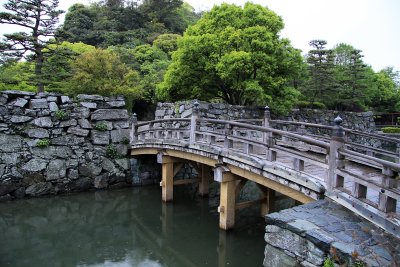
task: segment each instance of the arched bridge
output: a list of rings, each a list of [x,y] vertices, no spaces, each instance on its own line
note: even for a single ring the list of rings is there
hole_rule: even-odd
[[[342,121],[339,117],[335,119],[335,126],[330,126],[307,123],[271,120],[269,109],[265,109],[265,119],[245,122],[198,118],[198,106],[195,102],[191,118],[172,118],[139,123],[133,118],[131,137],[131,156],[154,154],[162,165],[162,197],[165,202],[173,200],[173,187],[178,184],[199,183],[199,194],[204,195],[208,194],[208,185],[211,178],[220,183],[220,228],[227,229],[234,227],[235,210],[257,203],[261,204],[263,215],[267,214],[273,205],[275,191],[290,197],[301,203],[306,203],[327,197],[369,220],[396,236],[400,236],[400,208],[397,202],[400,198],[399,165],[399,140],[379,135],[355,131],[341,127]],[[260,188],[265,196],[258,200],[236,203],[237,196],[247,180],[254,181]],[[198,170],[199,175],[198,179],[173,180],[184,163],[189,163]],[[368,140],[373,140],[372,145],[368,145]],[[213,169],[214,177],[210,177]]]

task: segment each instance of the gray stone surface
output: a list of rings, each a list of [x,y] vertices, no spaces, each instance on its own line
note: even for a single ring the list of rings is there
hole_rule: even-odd
[[[33,124],[39,127],[48,128],[49,128],[53,127],[53,123],[51,119],[51,117],[39,117],[41,118],[37,118],[33,120]]]
[[[80,105],[87,108],[91,109],[95,109],[97,108],[97,104],[92,102],[81,102]]]
[[[38,196],[50,194],[52,192],[53,188],[52,184],[49,182],[42,182],[29,186],[24,193],[30,196]]]
[[[22,170],[30,172],[38,172],[44,170],[47,166],[48,162],[46,160],[38,159],[33,159],[31,160],[22,166]]]
[[[16,135],[12,135],[0,134],[0,152],[13,152],[20,151],[22,148],[22,144],[23,138],[20,138],[22,137]]]
[[[90,131],[85,129],[83,129],[79,127],[70,127],[67,132],[78,136],[84,136],[82,137],[88,136]]]
[[[49,109],[51,112],[55,112],[59,110],[59,109],[58,105],[54,102],[49,102]]]
[[[108,187],[108,175],[106,174],[101,174],[103,175],[96,176],[96,178],[94,180],[94,187],[99,189],[103,189]]]
[[[97,95],[91,95],[81,94],[77,96],[77,99],[80,100],[99,101],[103,101],[105,99],[101,96]]]
[[[77,121],[74,119],[68,119],[70,120],[61,121],[59,127],[68,127],[75,126],[77,125]]]
[[[29,137],[34,138],[38,138],[40,139],[45,138],[49,138],[49,134],[48,130],[41,128],[31,128],[33,129],[28,129],[26,132]]]
[[[128,113],[126,110],[114,109],[98,109],[92,113],[91,118],[93,120],[116,120],[129,119]]]
[[[47,109],[49,107],[48,104],[47,100],[45,99],[31,99],[30,104],[30,108],[33,109]]]
[[[120,129],[116,130],[112,130],[111,133],[111,139],[113,143],[116,143],[129,142],[130,134],[130,130],[128,129]]]
[[[292,254],[298,265],[304,261],[308,264],[313,264],[320,266],[324,260],[334,248],[337,256],[344,262],[354,260],[351,255],[358,254],[357,260],[365,263],[369,266],[389,266],[388,263],[400,263],[400,240],[384,232],[371,223],[359,217],[343,207],[328,200],[321,200],[312,203],[285,210],[280,212],[267,215],[266,220],[267,224],[265,238],[267,246],[271,246],[288,255]],[[275,266],[272,259],[265,258],[264,266]]]
[[[96,164],[92,162],[91,162],[86,165],[82,165],[79,167],[79,171],[80,175],[89,177],[94,178],[100,174],[102,170],[102,168],[101,166]]]
[[[66,161],[64,160],[57,159],[55,160],[51,160],[48,165],[47,168],[47,172],[46,179],[47,181],[56,180],[66,177]]]
[[[90,122],[86,119],[79,119],[78,122],[81,128],[86,129],[91,129],[93,128]]]
[[[110,101],[106,102],[107,105],[111,107],[116,108],[124,107],[125,105],[125,101],[121,100],[123,101]]]
[[[130,168],[130,163],[128,159],[124,158],[120,159],[116,159],[115,162],[118,163],[116,164],[122,168],[122,169],[127,170]]]
[[[32,117],[27,116],[13,115],[10,120],[13,123],[24,123],[32,120]]]
[[[107,131],[103,131],[105,132],[93,130],[91,132],[91,137],[93,144],[100,145],[108,145],[110,142],[110,133]]]
[[[29,101],[23,98],[17,98],[17,99],[13,105],[19,107],[25,107],[26,105]]]
[[[67,96],[61,96],[61,103],[64,104],[72,102],[71,101],[69,97]]]

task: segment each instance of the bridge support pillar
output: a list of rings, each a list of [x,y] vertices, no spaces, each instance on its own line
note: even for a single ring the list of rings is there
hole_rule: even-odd
[[[235,220],[236,198],[237,177],[229,171],[228,167],[220,166],[214,169],[214,180],[220,183],[220,206],[218,207],[218,211],[220,215],[220,224],[219,222],[220,229],[226,230],[234,228]]]
[[[162,166],[162,180],[161,184],[162,188],[162,199],[164,202],[168,202],[173,200],[173,179],[174,175],[173,170],[173,162],[169,163],[163,163]]]
[[[259,185],[259,189],[260,187],[264,195],[265,199],[266,200],[261,203],[261,216],[263,217],[268,214],[272,212],[274,209],[275,195],[275,191],[269,188],[268,188],[260,186]]]
[[[202,164],[199,169],[200,170],[199,177],[200,175],[199,190],[198,194],[203,197],[207,196],[209,193],[209,183],[211,178],[210,175],[211,171],[211,167],[210,167],[207,165]]]

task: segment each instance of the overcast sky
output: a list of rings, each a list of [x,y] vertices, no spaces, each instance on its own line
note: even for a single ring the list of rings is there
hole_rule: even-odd
[[[387,66],[394,66],[396,70],[400,70],[400,0],[395,0],[253,0],[252,2],[266,6],[282,17],[286,26],[280,35],[291,40],[293,46],[300,49],[305,53],[310,49],[308,42],[313,39],[323,39],[327,41],[329,49],[340,42],[349,44],[363,51],[364,62],[372,66],[376,72]],[[185,0],[198,10],[209,10],[215,4],[219,4],[223,2],[232,3],[243,5],[247,0]],[[60,0],[60,8],[66,11],[71,4],[79,2],[86,4],[91,0]],[[1,25],[0,33],[9,32],[5,25]],[[0,0],[2,6],[7,0]]]

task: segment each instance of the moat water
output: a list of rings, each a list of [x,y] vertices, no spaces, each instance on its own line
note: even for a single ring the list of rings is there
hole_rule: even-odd
[[[58,267],[71,266],[124,266],[154,267],[229,266],[262,266],[264,246],[264,223],[262,219],[246,214],[239,214],[235,229],[227,232],[218,229],[218,214],[215,207],[209,207],[207,199],[196,198],[184,191],[174,193],[174,204],[163,204],[161,200],[161,191],[159,187],[143,187],[115,190],[90,192],[71,195],[13,201],[0,203],[0,266]]]

